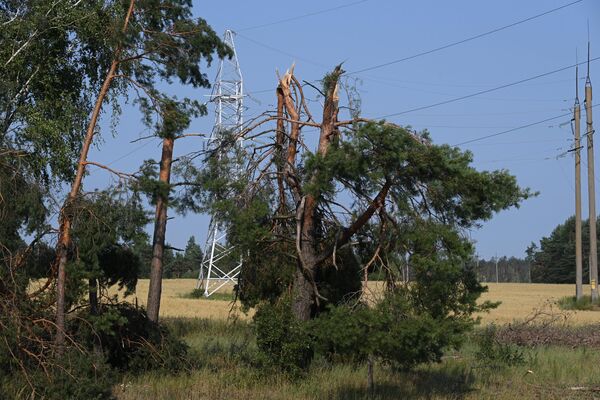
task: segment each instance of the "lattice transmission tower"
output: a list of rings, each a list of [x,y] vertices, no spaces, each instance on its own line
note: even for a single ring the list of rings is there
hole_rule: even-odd
[[[210,100],[215,104],[215,123],[207,144],[208,148],[218,149],[224,137],[241,132],[243,121],[243,80],[234,43],[234,32],[226,30],[224,36],[224,42],[233,50],[233,57],[221,59]],[[236,284],[242,265],[242,259],[230,257],[234,247],[227,241],[227,233],[228,227],[214,214],[210,222],[198,279],[196,285],[197,289],[204,288],[204,297],[209,297],[226,284],[230,282]],[[243,140],[238,138],[236,145],[239,149],[243,148]]]

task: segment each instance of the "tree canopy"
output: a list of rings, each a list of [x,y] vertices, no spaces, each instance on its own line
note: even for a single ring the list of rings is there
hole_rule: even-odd
[[[531,265],[531,272],[532,282],[541,283],[575,283],[575,217],[573,216],[568,218],[565,222],[555,227],[549,236],[540,239],[539,244],[533,243],[527,248],[527,258]],[[582,222],[582,255],[583,283],[589,283],[589,219]]]

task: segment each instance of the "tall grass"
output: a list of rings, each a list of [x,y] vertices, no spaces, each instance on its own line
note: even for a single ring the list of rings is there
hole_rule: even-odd
[[[253,367],[250,356],[256,347],[251,325],[244,321],[231,322],[210,320],[173,318],[166,321],[171,330],[188,342],[198,369],[176,376],[148,374],[132,379],[125,378],[114,390],[118,400],[154,399],[158,400],[233,399],[288,399],[292,400],[325,399],[339,400],[346,399],[525,399],[533,398],[550,399],[593,399],[594,390],[600,390],[600,352],[596,349],[545,346],[521,349],[525,361],[516,365],[493,363],[481,358],[481,347],[475,339],[479,332],[459,351],[447,355],[440,363],[421,367],[411,372],[398,372],[381,365],[375,367],[375,390],[371,394],[367,388],[367,370],[365,365],[351,365],[331,364],[324,360],[316,360],[305,377],[297,380],[291,380],[280,374],[267,375]]]
[[[566,310],[572,310],[595,311],[600,311],[600,302],[592,302],[591,295],[585,295],[579,300],[574,296],[569,296],[560,298],[557,303],[561,309]]]

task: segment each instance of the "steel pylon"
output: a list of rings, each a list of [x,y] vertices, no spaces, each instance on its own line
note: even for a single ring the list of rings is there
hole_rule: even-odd
[[[234,43],[234,32],[226,30],[224,36],[224,42],[232,49],[233,57],[221,59],[210,100],[215,104],[215,123],[209,140],[207,144],[209,148],[218,148],[224,136],[239,133],[243,124],[243,80]],[[228,227],[214,214],[210,222],[198,279],[196,285],[197,289],[204,288],[204,297],[209,297],[229,282],[236,284],[242,265],[241,258],[234,259],[231,255],[234,247],[227,241],[227,233]],[[243,147],[242,138],[236,141],[236,146]]]

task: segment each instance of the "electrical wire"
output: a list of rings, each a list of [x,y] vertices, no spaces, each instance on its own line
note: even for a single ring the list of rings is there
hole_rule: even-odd
[[[479,137],[452,145],[456,147],[487,139],[493,137],[499,136],[519,130],[523,129],[561,118],[567,117],[571,117],[573,113],[568,113],[559,115],[531,123],[492,134]],[[600,104],[596,104],[591,107],[594,108]]]
[[[447,100],[424,106],[422,106],[406,110],[377,117],[374,119],[379,119],[388,118],[393,116],[397,116],[409,113],[452,103],[474,97],[479,95],[496,91],[530,81],[554,74],[560,72],[573,68],[579,65],[585,64],[589,61],[578,63],[540,74],[502,85],[496,87],[475,92],[467,95],[461,96]],[[598,60],[600,56],[589,60],[591,62]]]
[[[527,22],[558,11],[582,2],[584,0],[577,0],[544,12],[503,26],[489,31],[485,32],[451,43],[432,49],[414,54],[410,56],[405,57],[369,67],[368,67],[347,73],[350,75],[357,74],[406,61],[443,50],[471,41],[487,36]]]
[[[251,38],[247,36],[236,32],[237,36],[249,41],[259,46],[266,48],[270,50],[287,56],[296,59],[301,60],[310,64],[323,68],[329,68],[323,64],[318,63],[311,60],[307,58],[299,57],[295,55],[261,42]],[[258,91],[253,93],[259,93]]]
[[[238,32],[252,30],[275,25],[297,20],[337,10],[354,6],[368,1],[370,0],[361,0],[350,3],[313,12],[297,16],[287,18],[276,21],[248,27],[236,30],[236,34]]]

